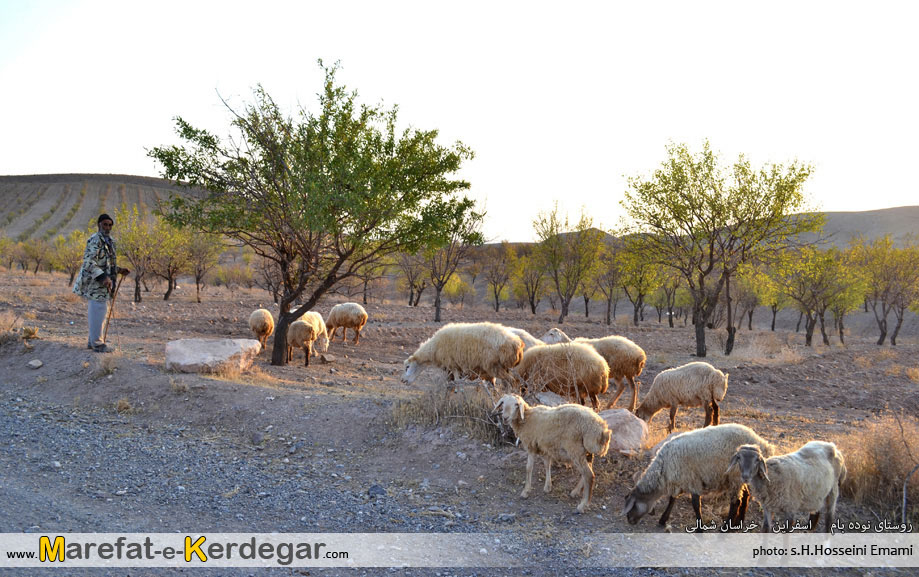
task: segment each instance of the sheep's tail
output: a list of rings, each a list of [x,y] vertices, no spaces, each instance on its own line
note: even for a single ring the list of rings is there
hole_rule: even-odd
[[[611,431],[607,426],[602,429],[596,429],[584,437],[584,448],[590,453],[601,457],[605,455],[608,451],[611,438]]]

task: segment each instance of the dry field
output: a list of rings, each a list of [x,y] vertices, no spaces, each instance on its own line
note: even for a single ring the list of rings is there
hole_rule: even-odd
[[[494,443],[489,428],[425,372],[413,386],[401,385],[402,360],[437,329],[430,306],[413,309],[394,302],[368,304],[370,319],[359,346],[338,341],[331,345],[332,362],[303,367],[301,352],[290,366],[274,367],[265,352],[248,373],[205,376],[168,373],[162,368],[166,341],[194,337],[250,338],[245,320],[255,307],[274,307],[262,291],[208,289],[201,304],[194,303],[194,291],[183,286],[169,302],[162,301],[161,293],[147,293],[142,304],[131,303],[128,290],[120,297],[109,340],[119,351],[109,356],[86,351],[85,302],[71,294],[64,277],[57,274],[22,274],[0,273],[0,321],[6,326],[37,327],[39,339],[0,344],[2,394],[37,399],[78,410],[101,407],[148,426],[181,424],[201,434],[235,437],[286,459],[291,437],[333,450],[355,465],[349,482],[357,492],[377,483],[392,493],[409,489],[437,494],[439,502],[453,504],[481,520],[481,531],[523,529],[547,535],[560,528],[602,532],[658,531],[654,517],[630,527],[619,513],[635,476],[647,463],[647,458],[611,456],[596,462],[597,484],[588,514],[575,515],[575,501],[566,495],[575,481],[573,470],[556,470],[556,484],[550,496],[536,490],[527,501],[517,497],[523,485],[525,454],[507,443]],[[800,333],[741,330],[736,353],[726,358],[715,351],[707,360],[730,374],[730,385],[722,409],[722,422],[743,422],[788,451],[812,439],[835,441],[847,454],[854,479],[879,479],[886,471],[865,472],[873,463],[858,456],[882,441],[892,443],[878,450],[905,455],[906,462],[919,454],[919,434],[909,416],[919,413],[919,349],[914,338],[895,348],[874,346],[869,338],[850,337],[848,346],[804,348]],[[659,371],[691,361],[694,344],[691,328],[671,329],[649,320],[640,328],[629,326],[623,309],[613,328],[575,314],[562,327],[571,336],[622,334],[642,346],[648,354],[643,393]],[[531,314],[517,309],[495,313],[483,306],[444,310],[446,321],[491,320],[523,328],[538,336],[555,324],[556,313]],[[896,519],[899,501],[857,504],[850,493],[875,490],[874,482],[852,487],[840,500],[839,515],[844,520]],[[676,422],[681,431],[702,424],[702,409],[681,409]],[[671,519],[675,528],[693,521],[688,497],[682,497]],[[721,517],[723,502],[702,499],[705,517]],[[667,419],[662,412],[652,422],[652,438],[664,438]],[[897,496],[901,480],[894,475],[880,483]],[[45,364],[38,371],[26,367],[33,358]],[[718,333],[712,333],[709,350],[718,349]],[[747,517],[759,521],[759,507],[753,506]],[[317,308],[325,315],[333,304],[332,299]],[[917,504],[910,502],[911,519],[917,521]],[[24,487],[38,479],[17,479]],[[501,512],[514,515],[497,521]]]

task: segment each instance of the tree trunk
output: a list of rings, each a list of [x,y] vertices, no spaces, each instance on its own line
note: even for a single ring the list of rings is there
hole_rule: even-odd
[[[800,311],[795,331],[796,333],[800,331],[801,324],[802,320],[804,317],[804,313]]]
[[[561,299],[561,310],[560,315],[558,321],[559,325],[563,323],[568,314],[569,307],[570,301],[565,299]]]
[[[535,298],[530,297],[532,298],[529,298],[529,304],[533,315],[536,315],[537,313],[538,302],[535,301]]]
[[[288,315],[281,312],[279,315],[278,321],[274,333],[274,343],[271,360],[271,364],[275,366],[283,366],[287,364],[287,332],[291,321]]]
[[[435,307],[435,315],[434,322],[441,322],[441,296],[442,288],[435,286],[435,299],[434,303]]]
[[[172,279],[168,278],[167,279],[167,290],[164,296],[163,301],[167,301],[171,295],[172,294],[174,285]]]
[[[368,303],[368,295],[369,281],[364,279],[363,284],[363,288],[362,303],[365,305],[369,304]]]
[[[878,323],[880,331],[880,335],[878,340],[876,344],[880,346],[884,344],[886,340],[887,332],[887,323],[886,318],[882,320],[878,320]]]
[[[138,303],[142,302],[141,291],[141,287],[142,277],[135,276],[134,302]]]
[[[674,328],[674,316],[673,307],[668,307],[668,318],[669,326],[670,328]]]
[[[752,331],[752,318],[755,311],[755,308],[751,308],[748,312],[748,330]]]
[[[705,339],[705,322],[702,318],[702,314],[695,314],[696,321],[695,325],[696,345],[696,356],[702,358],[707,357],[707,351]]]
[[[639,301],[636,301],[633,305],[633,326],[639,326],[640,310],[641,306]]]
[[[771,331],[773,332],[775,331],[776,315],[777,317],[778,306],[776,305],[771,305],[772,316],[771,327]]]
[[[616,318],[618,302],[618,299],[614,299],[613,306],[613,311],[612,315],[614,320]]]
[[[730,275],[725,275],[725,282],[724,286],[725,292],[727,319],[726,317],[727,333],[727,338],[725,344],[724,355],[730,355],[733,349],[736,330],[733,323],[734,306],[732,304],[732,300],[730,290]]]
[[[423,289],[418,289],[415,295],[414,304],[411,306],[417,307],[419,304],[420,299],[422,295]]]
[[[817,315],[815,314],[812,318],[809,314],[805,323],[806,338],[805,343],[806,346],[811,347],[812,343],[813,334],[816,327],[817,321]]]
[[[658,323],[662,325],[663,308],[661,308],[655,307],[656,311],[658,315]]]
[[[196,275],[195,279],[196,287],[196,299],[197,303],[201,303],[200,290],[201,285],[203,279]]]
[[[897,310],[895,313],[897,318],[897,322],[894,329],[893,333],[891,334],[890,341],[892,346],[896,346],[896,339],[898,335],[902,325],[905,314],[905,310],[901,311]]]
[[[611,326],[612,314],[612,309],[613,307],[612,298],[608,298],[607,301],[605,321],[607,326]]]
[[[408,306],[410,307],[414,306],[414,285],[410,283],[410,290],[408,298]]]
[[[844,339],[844,315],[840,315],[838,319],[838,333],[841,344],[845,344]]]
[[[819,316],[819,322],[820,330],[822,338],[824,344],[828,346],[830,345],[829,339],[825,329],[825,317],[824,319],[825,313],[820,311]]]
[[[583,296],[585,307],[585,318],[589,318],[589,306],[590,298],[586,296]]]

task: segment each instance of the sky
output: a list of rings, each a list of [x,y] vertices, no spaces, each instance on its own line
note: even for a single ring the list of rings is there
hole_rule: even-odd
[[[178,116],[223,138],[229,135],[230,113],[221,99],[238,108],[252,100],[252,89],[260,83],[285,111],[315,110],[323,76],[317,60],[341,63],[337,78],[368,104],[398,105],[400,122],[423,130],[437,129],[444,146],[460,140],[476,153],[457,176],[471,182],[470,194],[487,213],[483,229],[489,240],[533,241],[533,220],[556,205],[575,222],[583,209],[600,228],[614,229],[624,214],[620,204],[630,177],[648,178],[665,159],[667,143],[684,143],[699,151],[706,138],[727,166],[743,153],[756,165],[802,161],[816,168],[805,188],[814,210],[855,211],[919,204],[919,185],[909,176],[919,156],[918,2],[532,2],[281,1],[189,0],[128,1],[0,0],[0,174],[102,173],[161,176],[161,168],[145,152],[155,146],[178,144],[173,119]]]

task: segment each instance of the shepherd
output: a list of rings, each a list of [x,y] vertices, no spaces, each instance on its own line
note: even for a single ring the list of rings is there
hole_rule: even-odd
[[[109,307],[109,302],[114,300],[117,289],[116,276],[130,274],[130,270],[116,266],[116,243],[110,235],[115,222],[108,214],[104,213],[97,218],[98,231],[89,237],[84,253],[83,262],[72,291],[88,300],[88,321],[89,333],[87,348],[99,353],[111,353],[114,349],[106,344],[103,329]]]

